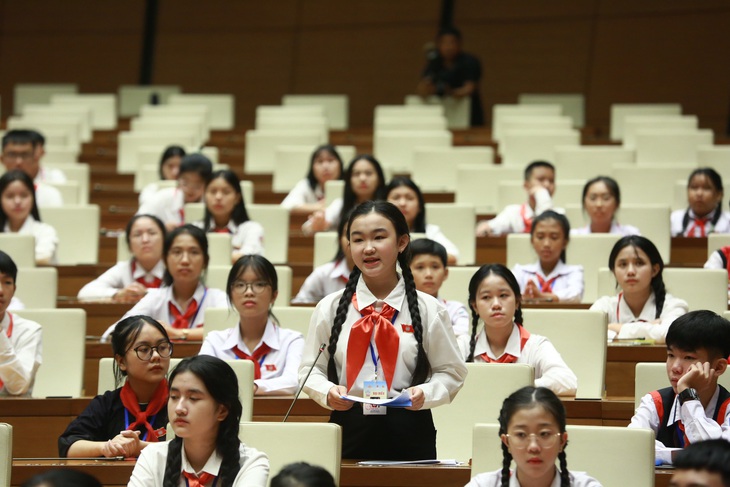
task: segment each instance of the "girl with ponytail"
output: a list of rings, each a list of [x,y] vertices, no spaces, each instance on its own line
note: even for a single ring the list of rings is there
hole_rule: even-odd
[[[469,285],[469,302],[472,312],[471,334],[461,336],[457,338],[461,351],[467,362],[506,363],[526,363],[534,367],[536,386],[550,388],[555,394],[566,395],[574,395],[577,388],[577,378],[548,339],[542,336],[531,334],[523,325],[520,288],[515,277],[509,269],[500,264],[488,264],[479,268],[471,279]]]
[[[610,254],[608,264],[616,279],[617,285],[621,290],[617,296],[602,296],[589,309],[606,312],[608,319],[609,338],[629,339],[643,337],[664,343],[669,326],[678,317],[688,312],[688,305],[684,300],[677,298],[666,292],[662,276],[664,265],[661,255],[655,245],[647,238],[634,235],[621,238],[614,246]]]
[[[167,411],[176,438],[166,443],[159,443],[145,449],[136,464],[128,485],[134,487],[205,487],[212,486],[221,487],[266,486],[269,472],[269,462],[265,454],[240,442],[238,432],[243,407],[239,399],[238,380],[232,368],[224,361],[216,357],[200,355],[183,359],[170,375]]]
[[[397,207],[385,201],[368,201],[355,208],[348,221],[348,243],[355,266],[344,290],[329,295],[319,302],[313,314],[299,376],[302,381],[314,363],[313,370],[305,385],[306,393],[321,405],[333,410],[330,421],[343,426],[342,458],[402,460],[436,459],[436,434],[429,408],[450,402],[463,384],[466,368],[457,346],[446,309],[432,296],[417,291],[409,266],[410,238],[406,219]],[[391,399],[407,389],[412,404],[405,408],[375,408],[345,399],[345,395],[362,397],[369,387],[366,381],[377,383],[376,387]],[[326,348],[315,364],[321,344]]]
[[[600,482],[584,473],[572,472],[568,471],[565,449],[567,445],[568,435],[566,431],[566,412],[559,398],[547,388],[527,386],[516,391],[504,400],[499,419],[503,456],[503,469],[492,472],[476,475],[466,487],[550,487],[554,486],[567,487],[601,487]],[[513,459],[515,463],[516,469],[510,468]],[[559,469],[554,463],[559,460]]]

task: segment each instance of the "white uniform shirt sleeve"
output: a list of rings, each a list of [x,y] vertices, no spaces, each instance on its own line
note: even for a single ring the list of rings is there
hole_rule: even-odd
[[[519,233],[523,232],[525,228],[520,213],[521,205],[509,205],[492,219],[487,222],[493,235],[500,235],[510,233]],[[531,210],[528,210],[529,215],[526,217],[531,218]]]
[[[726,269],[726,265],[723,265],[723,261],[719,250],[715,250],[717,251],[712,252],[706,263],[702,266],[707,269]]]
[[[42,361],[42,346],[41,325],[15,315],[12,335],[8,338],[4,328],[0,328],[0,378],[3,382],[3,386],[0,390],[1,395],[23,395],[29,393],[34,380],[35,374]],[[3,324],[7,326],[9,319],[6,312]]]
[[[713,414],[708,417],[707,411],[702,406],[701,402],[696,400],[686,401],[680,408],[680,417],[685,429],[685,433],[690,442],[693,443],[710,439],[723,439],[730,442],[730,407],[726,409],[721,425],[713,420],[714,410],[717,399],[713,397],[710,403]]]
[[[48,260],[52,263],[56,263],[56,252],[58,244],[58,236],[56,230],[49,224],[42,222],[34,222],[33,227],[33,233],[35,237],[35,255],[36,261]]]
[[[277,373],[274,377],[264,379],[265,373],[262,369],[262,378],[254,381],[258,388],[257,394],[292,394],[296,393],[299,384],[298,379],[298,371],[301,363],[303,350],[305,342],[304,338],[300,333],[287,329],[279,328],[279,332],[281,349],[278,351],[276,359]],[[262,368],[264,368],[268,362],[268,355],[263,364]],[[283,356],[284,360],[280,360]]]
[[[318,303],[326,294],[324,284],[325,280],[330,279],[329,275],[332,269],[331,262],[317,267],[313,271],[305,280],[296,296],[292,299],[291,303],[295,304]]]
[[[655,340],[658,343],[664,343],[669,328],[674,320],[688,312],[688,306],[686,302],[667,293],[660,317],[661,322],[657,324],[645,321],[636,321],[623,324],[618,337],[619,339],[643,338]]]
[[[181,191],[176,188],[163,188],[150,197],[138,210],[137,214],[148,214],[156,216],[165,224],[183,225],[184,221],[180,211],[184,209],[184,197]]]
[[[140,193],[138,200],[140,208],[144,206],[153,196],[158,191],[159,187],[158,183],[155,182],[147,184]]]
[[[647,394],[641,398],[640,404],[627,427],[631,428],[651,429],[655,434],[659,431],[660,420],[651,394]],[[671,464],[672,460],[671,456],[673,452],[680,449],[667,447],[659,440],[655,440],[655,454],[656,460],[660,460],[664,464]]]
[[[258,223],[250,220],[238,225],[235,233],[232,237],[232,251],[246,255],[256,254],[257,255],[263,255],[264,251],[264,228]]]
[[[109,269],[96,279],[84,285],[78,293],[77,297],[81,299],[110,298],[131,282],[131,270],[129,260],[123,262],[119,262],[114,266]]]
[[[318,201],[316,195],[309,185],[309,181],[305,178],[298,182],[287,195],[280,205],[289,210],[296,208],[305,204],[315,203]]]
[[[547,338],[532,334],[523,351],[528,357],[528,361],[535,369],[535,387],[546,387],[552,390],[555,394],[562,395],[574,395],[577,389],[577,378],[573,371],[569,368],[553,345]],[[528,344],[531,345],[528,352]]]
[[[553,201],[551,196],[549,192],[546,188],[540,188],[534,193],[535,205],[535,211],[534,209],[535,217],[546,211],[553,209]]]
[[[470,333],[471,319],[469,312],[465,305],[457,301],[446,301],[445,305],[449,315],[454,333],[457,337],[461,335],[467,335]]]
[[[673,211],[670,216],[670,231],[672,237],[681,236],[683,233],[683,227],[682,223],[687,209],[682,209]]]
[[[582,298],[584,290],[584,271],[582,266],[577,265],[575,266],[570,266],[570,272],[560,276],[555,282],[553,293],[559,298],[561,302],[570,303],[579,303]]]
[[[60,191],[56,188],[45,183],[37,183],[35,192],[36,194],[36,203],[39,208],[50,207],[59,207],[63,206],[63,199]]]

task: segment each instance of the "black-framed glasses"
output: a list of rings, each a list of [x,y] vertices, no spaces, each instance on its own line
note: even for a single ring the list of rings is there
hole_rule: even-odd
[[[166,358],[171,356],[173,351],[173,345],[169,342],[163,342],[155,346],[141,345],[133,349],[139,359],[143,361],[150,361],[155,350],[161,358]]]
[[[249,283],[244,281],[235,281],[233,284],[233,291],[238,294],[244,294],[249,286],[254,294],[261,294],[270,284],[265,281],[257,281]]]

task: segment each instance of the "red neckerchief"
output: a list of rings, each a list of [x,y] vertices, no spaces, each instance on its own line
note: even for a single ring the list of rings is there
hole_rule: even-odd
[[[536,274],[537,279],[540,287],[540,291],[543,293],[551,293],[555,281],[560,275],[554,277],[548,280],[543,279],[539,274]]]
[[[530,233],[531,231],[532,224],[533,220],[533,218],[527,218],[526,213],[528,204],[523,204],[520,209],[520,215],[523,221],[524,227],[525,227],[523,232],[526,233]]]
[[[120,398],[124,407],[135,417],[135,421],[129,425],[128,430],[134,430],[137,426],[144,425],[148,432],[147,441],[154,442],[158,441],[157,435],[153,426],[149,423],[147,418],[156,414],[167,405],[168,397],[168,385],[167,380],[163,379],[158,386],[153,395],[145,411],[140,410],[139,403],[136,395],[127,381],[125,383],[120,392]]]
[[[700,237],[706,237],[706,228],[705,230],[706,223],[711,220],[707,217],[701,218],[696,217],[692,219],[692,223],[686,232],[686,236],[690,237],[694,236],[695,229],[698,229],[700,232]]]
[[[485,352],[479,356],[487,363],[515,363],[519,358],[509,353],[505,353],[497,359],[493,359]],[[516,324],[519,330],[520,336],[520,353],[523,350],[526,343],[530,337],[530,333],[520,324]]]
[[[179,329],[189,328],[191,324],[189,320],[195,315],[198,309],[198,304],[194,298],[188,306],[184,314],[181,314],[175,305],[171,302],[169,302],[169,311],[172,315],[174,319],[173,323],[170,325],[174,328]]]
[[[203,472],[198,476],[195,474],[184,471],[183,470],[183,474],[186,479],[186,483],[188,487],[204,487],[207,483],[216,478],[216,476],[211,474],[207,472]]]
[[[253,361],[254,366],[254,379],[261,379],[261,362],[263,362],[263,358],[272,350],[266,343],[262,343],[253,353],[251,356],[242,351],[237,345],[232,348],[232,350],[236,356],[240,359],[244,359]]]
[[[131,266],[131,271],[133,279],[137,282],[141,284],[146,288],[159,288],[162,283],[162,279],[153,275],[153,281],[149,282],[145,279],[145,276],[141,276],[138,278],[134,279],[134,275],[136,271],[136,261],[132,259]]]
[[[375,340],[388,389],[390,389],[392,383],[399,350],[399,336],[392,322],[396,310],[384,302],[381,312],[377,312],[372,304],[359,311],[362,316],[352,325],[347,346],[347,382],[348,390],[352,388],[361,370],[367,355],[373,333],[375,334]],[[359,309],[355,292],[352,297],[352,303],[356,310]]]
[[[9,322],[8,328],[7,329],[6,334],[8,338],[11,338],[13,329],[13,318],[12,314],[8,312]],[[2,389],[4,385],[3,381],[0,378],[0,389]]]

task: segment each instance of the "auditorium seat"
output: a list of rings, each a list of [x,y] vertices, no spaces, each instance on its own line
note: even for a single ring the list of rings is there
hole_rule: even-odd
[[[100,211],[99,205],[70,205],[61,207],[50,207],[42,209],[42,218],[44,222],[53,226],[58,235],[57,261],[59,265],[98,264],[99,246]]]
[[[342,94],[290,94],[282,96],[282,105],[286,107],[299,106],[321,106],[329,122],[329,128],[332,130],[347,130],[349,126],[349,96]]]
[[[413,155],[413,165],[411,177],[423,192],[457,192],[457,179],[458,169],[463,165],[479,165],[492,168],[494,159],[494,151],[490,146],[444,147],[434,147],[422,146],[414,148]]]
[[[473,205],[466,203],[426,203],[427,223],[438,225],[443,233],[459,250],[459,255],[457,261],[458,265],[473,265],[476,260],[476,237],[473,229],[476,222],[476,212]]]
[[[118,89],[119,112],[119,117],[130,117],[139,115],[142,106],[152,103],[154,97],[156,102],[163,105],[168,103],[169,95],[181,93],[181,87],[176,85],[120,85]]]
[[[518,96],[518,105],[559,105],[562,109],[562,114],[571,118],[573,123],[573,128],[582,128],[585,123],[585,96],[581,93],[553,93],[549,94],[523,93]]]
[[[690,164],[696,167],[698,158],[697,153],[699,147],[713,145],[714,137],[712,130],[685,130],[679,129],[671,130],[641,129],[635,135],[636,161],[639,166],[646,164],[684,165]]]
[[[674,131],[678,130],[687,131],[695,131],[699,128],[697,116],[669,115],[631,115],[624,118],[624,131],[623,146],[629,148],[635,148],[636,142],[636,134],[641,131]]]
[[[499,186],[502,182],[515,181],[523,181],[523,168],[515,167],[505,167],[501,165],[463,164],[457,168],[457,184],[455,194],[455,203],[469,203],[474,205],[477,214],[498,214],[503,208],[498,203],[498,194]]]
[[[58,270],[54,267],[18,267],[18,274],[16,280],[16,284],[17,288],[15,294],[22,302],[26,309],[49,309],[56,308],[57,304],[58,286]]]
[[[51,105],[66,105],[87,106],[91,108],[92,112],[92,127],[96,130],[114,130],[117,126],[117,96],[114,94],[56,94],[51,97]]]
[[[11,480],[12,459],[13,431],[12,425],[5,423],[0,423],[0,485],[4,487],[9,487]]]
[[[53,95],[62,94],[74,94],[78,92],[78,84],[41,83],[19,83],[14,85],[14,115],[21,115],[25,106],[31,104],[49,104]]]
[[[492,110],[492,139],[495,141],[501,141],[503,133],[502,128],[502,122],[506,117],[513,116],[527,115],[528,116],[539,115],[558,116],[562,115],[562,107],[558,104],[545,105],[511,104],[494,104]]]
[[[418,95],[407,95],[404,101],[405,105],[411,106],[426,105],[439,105],[443,107],[443,114],[447,121],[447,127],[452,130],[461,129],[468,129],[470,126],[471,112],[471,97],[465,97],[457,98],[449,96],[442,97],[434,96],[430,96],[425,99]]]
[[[0,248],[12,258],[17,267],[35,267],[35,238],[31,235],[22,235],[15,233],[0,232]]]
[[[208,106],[210,113],[209,124],[210,130],[233,130],[235,127],[235,96],[231,94],[195,94],[181,93],[179,94],[171,94],[168,99],[168,104],[173,105],[197,105]]]
[[[622,141],[624,133],[624,121],[626,117],[633,115],[681,115],[682,109],[681,105],[677,104],[627,104],[613,103],[611,107],[610,138],[613,141]]]

